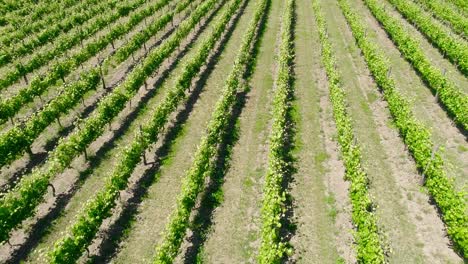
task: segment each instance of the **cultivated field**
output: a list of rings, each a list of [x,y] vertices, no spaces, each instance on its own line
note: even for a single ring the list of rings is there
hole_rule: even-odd
[[[464,0],[87,0],[0,0],[0,263],[328,263],[468,263],[468,2]]]

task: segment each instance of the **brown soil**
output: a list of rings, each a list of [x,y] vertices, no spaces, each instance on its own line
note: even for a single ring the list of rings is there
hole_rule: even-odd
[[[297,137],[297,163],[298,171],[294,176],[294,181],[291,194],[294,198],[295,204],[294,212],[297,228],[296,233],[291,242],[295,251],[292,262],[303,263],[336,263],[340,258],[350,263],[354,261],[353,252],[351,247],[353,239],[350,235],[351,226],[348,212],[344,208],[349,206],[347,195],[348,186],[342,179],[344,171],[342,164],[338,159],[337,146],[331,140],[330,134],[334,133],[333,128],[330,105],[327,92],[327,82],[324,70],[321,66],[320,49],[315,49],[311,47],[320,47],[317,29],[312,9],[311,1],[298,1],[297,6],[296,53],[296,81],[295,85],[298,114]]]
[[[159,182],[148,189],[148,195],[139,207],[134,226],[129,232],[127,237],[120,245],[120,250],[113,260],[117,263],[126,263],[134,261],[143,262],[149,262],[152,258],[168,219],[176,204],[176,199],[181,187],[181,182],[192,162],[193,156],[204,133],[206,125],[210,117],[216,101],[219,97],[224,81],[230,70],[236,54],[236,46],[243,31],[243,26],[249,18],[254,4],[250,2],[245,12],[236,26],[231,38],[224,47],[223,55],[216,64],[212,73],[200,85],[204,87],[188,118],[183,127],[183,133],[176,141],[170,152],[168,159],[163,165],[158,174]],[[155,210],[159,214],[154,214]]]

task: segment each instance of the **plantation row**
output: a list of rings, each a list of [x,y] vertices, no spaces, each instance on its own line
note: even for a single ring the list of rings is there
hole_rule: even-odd
[[[50,3],[45,2],[37,3],[37,1],[27,1],[23,2],[19,1],[2,1],[0,4],[2,8],[1,11],[3,18],[0,22],[0,26],[5,26],[12,25],[14,30],[18,29],[21,22],[20,17],[28,16],[33,19],[38,19],[41,15],[45,15],[51,12],[58,6],[62,6],[65,8],[73,5],[77,2],[68,0],[64,1],[58,5],[50,5]]]
[[[21,39],[21,44],[16,43],[12,43],[12,41],[16,40],[21,36],[26,36],[30,33],[27,27],[21,27],[21,30],[15,31],[15,36],[7,36],[2,40],[3,44],[10,47],[3,50],[0,56],[0,66],[2,66],[26,55],[34,52],[39,47],[47,43],[53,42],[55,38],[67,32],[73,28],[78,27],[85,22],[92,18],[96,15],[105,11],[106,10],[115,8],[115,3],[107,2],[103,2],[99,4],[96,0],[95,2],[86,3],[93,6],[93,8],[89,9],[87,13],[77,13],[71,16],[64,14],[60,17],[55,18],[60,22],[51,27],[48,27],[43,31],[33,37],[26,39]],[[47,20],[48,23],[54,23],[54,21]]]
[[[451,2],[458,8],[462,11],[465,16],[467,16],[468,14],[468,3],[466,1],[462,0],[449,0],[449,2]]]
[[[17,11],[22,9],[20,8],[23,8],[25,4],[24,2],[20,2],[4,1],[3,0],[0,2],[0,6],[3,7],[0,9],[1,11],[0,13],[3,15],[7,15],[10,13],[19,12]]]
[[[0,1],[6,17],[0,21],[1,42],[0,64],[3,68],[0,90],[6,94],[18,90],[16,94],[0,99],[0,176],[7,181],[0,192],[0,262],[67,263],[130,262],[132,258],[159,263],[219,263],[240,261],[263,263],[381,263],[394,262],[406,254],[416,252],[414,259],[441,261],[462,260],[468,258],[468,219],[466,198],[453,177],[452,158],[438,148],[446,140],[464,162],[466,142],[459,142],[468,128],[468,95],[433,60],[431,52],[441,52],[458,75],[468,77],[467,17],[463,10],[464,3],[456,0],[336,0],[337,5],[318,0],[202,0],[62,1],[51,4],[44,0]],[[436,99],[421,103],[413,101],[398,83],[408,81],[391,70],[402,65],[412,70],[421,81],[421,90],[429,89]],[[404,25],[406,19],[435,47],[428,53]],[[412,239],[399,246],[394,234],[413,228],[410,224],[421,224],[407,235]],[[447,121],[436,131],[448,131],[445,139],[433,135],[431,119]],[[417,115],[420,105],[425,110],[435,108],[445,115],[432,117]],[[306,180],[314,184],[314,193],[309,196],[297,191]],[[374,39],[388,37],[392,50],[388,51]],[[393,252],[392,245],[410,248],[405,253]],[[146,248],[133,254],[138,256],[120,256],[140,246]],[[447,247],[438,257],[433,254],[441,244]],[[416,176],[403,183],[393,180],[407,176]],[[390,203],[402,204],[404,211],[397,207],[384,208]],[[236,188],[225,196],[221,188]],[[395,211],[395,219],[380,219]],[[403,18],[395,16],[387,8],[394,8]],[[217,235],[230,241],[209,240]],[[379,141],[374,143],[370,133],[375,133]],[[392,53],[402,57],[391,62]],[[447,250],[456,256],[445,259]],[[380,194],[386,183],[390,191]],[[379,95],[374,99],[368,89]],[[302,171],[298,165],[311,166]],[[376,24],[367,25],[369,17]],[[23,77],[26,85],[17,84]],[[413,213],[410,219],[400,216]],[[373,149],[385,154],[374,155]]]
[[[444,75],[440,69],[436,68],[424,54],[422,49],[417,41],[408,33],[397,19],[388,14],[384,6],[374,0],[363,0],[375,17],[382,25],[402,54],[411,64],[416,71],[420,74],[422,78],[439,98],[441,102],[455,122],[466,130],[468,129],[468,96],[465,94],[450,81]]]
[[[411,23],[415,24],[419,30],[421,32],[433,43],[438,47],[441,51],[452,63],[456,65],[463,74],[468,77],[468,44],[462,40],[454,37],[447,31],[432,21],[432,17],[430,15],[424,14],[422,9],[418,5],[408,1],[396,0],[390,0],[397,10],[401,12],[404,17],[408,19]]]
[[[100,80],[101,69],[93,68],[82,73],[78,81],[63,86],[63,92],[46,105],[42,110],[32,117],[24,124],[18,125],[0,136],[0,153],[4,154],[0,160],[0,165],[4,165],[13,161],[20,155],[29,150],[32,143],[47,126],[62,115],[67,113],[71,109],[80,101],[87,92],[97,88]],[[115,53],[104,60],[101,67],[107,70],[114,61],[121,63],[127,59],[131,54],[140,48],[142,44],[161,30],[173,19],[174,15],[179,13],[189,5],[190,1],[183,1],[176,6],[174,11],[167,13],[144,30],[135,35],[124,45],[118,48]],[[17,96],[7,101],[11,104],[10,111],[16,105],[18,105],[18,109],[13,109],[18,111],[22,102],[26,103],[28,97],[24,96]],[[168,1],[163,1],[158,3],[157,7],[161,8],[165,6]]]
[[[22,34],[36,33],[48,26],[48,22],[59,22],[65,13],[65,12],[77,10],[82,7],[75,1],[64,1],[62,2],[53,4],[44,2],[40,5],[34,6],[33,11],[29,10],[33,7],[28,7],[26,10],[30,12],[25,18],[26,14],[18,15],[14,13],[10,13],[3,17],[0,22],[4,26],[0,28],[2,34],[1,43],[7,46],[20,40],[27,36]],[[18,37],[14,39],[10,37],[14,35]],[[62,12],[57,12],[58,10],[62,10]]]
[[[417,0],[421,5],[432,12],[432,15],[450,25],[451,29],[458,34],[465,38],[468,38],[468,18],[465,17],[457,10],[448,6],[440,0]]]
[[[77,44],[81,41],[106,27],[111,23],[118,20],[122,15],[118,12],[112,12],[108,14],[100,17],[86,28],[78,31],[70,35],[62,35],[62,38],[58,40],[51,49],[36,52],[26,63],[18,63],[0,79],[0,89],[4,89],[15,83],[23,77],[27,83],[27,74],[46,65],[51,61]],[[56,62],[48,68],[53,70],[45,76],[40,75],[35,77],[31,82],[30,89],[38,88],[49,85],[61,79],[64,81],[64,77],[70,73],[71,69],[75,69],[90,57],[96,54],[99,50],[104,48],[115,39],[121,35],[122,30],[124,32],[154,12],[154,4],[152,8],[144,9],[137,13],[132,15],[128,22],[118,26],[113,26],[112,30],[106,35],[97,39],[86,46],[86,49],[80,49],[80,52],[67,59],[62,62]],[[123,15],[127,15],[129,11],[136,8],[144,3],[144,0],[135,0],[125,4]],[[43,83],[48,81],[46,85]]]
[[[292,107],[291,102],[294,93],[293,88],[293,71],[291,66],[294,59],[294,20],[295,0],[287,1],[285,10],[282,18],[281,31],[281,43],[279,48],[278,61],[278,70],[275,82],[276,89],[273,101],[273,121],[269,138],[268,170],[266,176],[263,190],[262,217],[262,231],[261,229],[262,242],[258,257],[259,263],[279,263],[291,250],[281,236],[281,228],[284,221],[283,216],[286,211],[286,194],[282,187],[286,179],[291,173],[291,143],[294,126],[291,116]]]
[[[388,60],[378,48],[366,36],[366,29],[358,15],[353,12],[347,0],[340,0],[339,2],[342,9],[358,45],[362,51],[368,67],[374,77],[374,80],[383,92],[384,98],[388,103],[390,112],[401,136],[413,157],[419,170],[423,173],[424,183],[440,209],[443,219],[447,226],[447,232],[454,243],[457,250],[465,257],[468,253],[468,216],[466,213],[466,205],[463,199],[463,194],[456,192],[452,182],[448,179],[444,169],[444,163],[439,153],[433,153],[434,146],[428,128],[424,127],[413,115],[406,99],[396,90],[394,80],[388,75],[390,68],[388,64]]]
[[[62,241],[57,242],[53,252],[51,252],[51,258],[53,263],[68,263],[77,259],[89,244],[96,233],[103,220],[110,216],[110,211],[116,204],[115,200],[119,195],[119,191],[124,190],[128,185],[128,179],[144,154],[145,150],[158,139],[160,133],[167,124],[170,116],[184,100],[187,96],[186,91],[189,89],[191,81],[197,74],[216,42],[221,36],[231,17],[242,1],[238,0],[231,4],[225,12],[215,28],[214,34],[208,39],[204,43],[198,51],[194,58],[184,67],[184,70],[177,81],[177,85],[170,91],[163,101],[154,112],[150,122],[141,128],[140,134],[135,137],[128,147],[119,154],[120,160],[115,170],[108,177],[108,183],[104,189],[93,199],[88,201],[81,215],[79,215],[77,221],[71,228],[72,235],[64,238]],[[213,8],[216,2],[211,0],[210,5],[205,8]],[[195,12],[205,11],[202,6],[200,10],[197,9]],[[199,22],[196,20],[192,20],[193,25]]]
[[[255,8],[255,13],[243,37],[240,48],[231,71],[225,82],[220,99],[217,102],[206,130],[205,135],[201,140],[191,166],[187,173],[183,184],[182,191],[178,199],[177,208],[172,214],[163,236],[163,240],[157,249],[155,263],[169,263],[173,262],[177,254],[185,236],[190,223],[190,216],[198,197],[204,186],[205,179],[210,177],[214,174],[217,158],[220,154],[221,146],[225,145],[228,135],[233,132],[228,130],[229,124],[235,122],[232,117],[235,106],[239,103],[237,94],[242,92],[249,88],[245,84],[243,79],[248,78],[247,74],[248,65],[253,63],[255,59],[252,50],[258,40],[258,32],[262,26],[262,21],[268,13],[269,4],[268,0],[261,0]],[[239,5],[241,1],[235,0],[235,4]]]
[[[214,2],[214,0],[205,3],[194,12],[189,19],[185,20],[178,28],[177,32],[173,35],[160,46],[150,52],[144,60],[128,74],[126,79],[116,88],[111,93],[101,100],[98,106],[90,117],[83,121],[79,129],[66,138],[62,138],[54,150],[50,153],[47,161],[43,168],[35,170],[31,175],[23,178],[14,189],[1,198],[2,203],[0,207],[0,241],[4,241],[8,239],[10,231],[15,228],[25,219],[35,214],[34,208],[43,200],[44,193],[46,193],[49,182],[58,174],[62,172],[69,166],[73,159],[84,152],[87,146],[100,136],[104,131],[104,127],[110,122],[125,108],[126,104],[135,94],[139,88],[143,85],[146,78],[152,74],[175,49],[179,46],[181,41],[186,37],[205,14],[207,10],[211,9]]]

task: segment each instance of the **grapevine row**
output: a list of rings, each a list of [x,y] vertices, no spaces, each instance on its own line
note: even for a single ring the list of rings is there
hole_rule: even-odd
[[[13,22],[19,20],[23,17],[34,15],[36,18],[50,11],[46,1],[39,3],[36,1],[7,1],[7,3],[1,0],[0,5],[0,13],[3,19],[1,19],[0,26],[6,26],[10,24],[9,21]],[[73,0],[66,0],[64,4],[68,5],[72,4]],[[14,23],[14,25],[19,25],[18,23]]]
[[[12,85],[22,77],[25,78],[27,74],[45,65],[50,61],[54,59],[59,55],[66,51],[84,39],[90,36],[117,20],[122,16],[126,16],[130,11],[135,9],[143,4],[147,0],[136,0],[129,3],[125,3],[117,10],[125,10],[120,12],[112,12],[107,15],[100,17],[94,22],[89,24],[87,28],[77,31],[70,35],[64,35],[55,43],[53,48],[40,51],[34,54],[24,65],[20,62],[15,63],[13,69],[7,72],[0,80],[0,90]],[[64,62],[57,62],[52,67],[52,71],[57,71],[57,68],[64,67],[66,66],[65,62],[71,61],[69,59]],[[86,50],[75,55],[75,57],[79,55],[94,52],[94,50]],[[118,32],[121,30],[119,26],[115,26],[110,32]],[[38,81],[45,77],[41,76],[37,76],[35,80]],[[94,41],[94,43],[105,40],[106,38],[101,37],[98,41]],[[143,11],[139,12],[140,13],[145,11],[148,12],[148,8]],[[96,49],[96,45],[95,43],[92,48]],[[129,19],[130,24],[134,19]],[[57,74],[61,74],[61,69]],[[147,16],[153,13],[151,13],[146,15]],[[136,13],[134,16],[138,16]]]
[[[468,2],[465,1],[467,0],[446,0],[450,2],[452,2],[458,9],[459,7],[460,12],[461,12],[466,16],[468,16]]]
[[[403,27],[397,19],[389,15],[384,6],[380,5],[374,0],[363,0],[371,12],[384,28],[401,53],[411,64],[415,70],[419,73],[421,77],[438,97],[447,111],[458,125],[468,131],[468,97],[456,87],[453,83],[448,80],[440,70],[433,66],[431,62],[424,54],[419,44]]]
[[[432,12],[432,15],[445,22],[449,24],[453,31],[465,38],[468,38],[468,18],[465,17],[456,10],[447,5],[443,1],[439,0],[416,0],[421,4]]]
[[[66,19],[67,15],[71,13],[81,13],[86,5],[93,5],[98,2],[95,0],[86,0],[80,4],[73,7],[68,10],[62,10],[53,14],[50,14],[40,19],[36,18],[32,18],[31,20],[24,20],[29,22],[34,21],[25,25],[14,24],[11,29],[11,32],[5,33],[0,36],[0,44],[6,46],[10,46],[21,41],[25,38],[40,32],[40,30],[53,24]],[[78,3],[75,1],[71,1],[75,4]]]
[[[327,35],[326,24],[320,7],[318,1],[313,1],[313,7],[315,18],[317,22],[319,30],[319,35],[322,48],[321,55],[328,79],[330,94],[330,100],[332,104],[334,117],[338,135],[338,141],[342,155],[345,168],[345,178],[350,181],[349,194],[352,206],[352,220],[357,229],[354,234],[356,245],[358,263],[385,263],[384,253],[380,242],[376,220],[368,190],[368,179],[366,174],[361,165],[361,158],[360,147],[355,142],[355,138],[353,132],[352,120],[346,109],[346,95],[340,84],[340,74],[336,69],[336,61],[334,57],[332,47]]]
[[[25,124],[18,125],[4,134],[0,135],[0,153],[4,154],[0,156],[0,165],[8,164],[28,150],[33,142],[47,126],[61,115],[66,113],[79,102],[87,92],[97,87],[99,79],[96,79],[99,74],[99,69],[93,68],[81,74],[81,81],[79,80],[62,88],[64,92],[56,97],[39,112],[28,120]],[[106,65],[114,58],[118,58],[120,62],[126,59],[131,54],[127,51],[133,52],[141,46],[140,41],[148,39],[166,26],[175,14],[171,12],[163,16],[152,24],[147,27],[145,31],[140,32],[133,36],[131,40],[126,44],[118,49],[114,54],[106,59],[103,64]],[[187,1],[184,1],[174,9],[176,13],[180,12],[188,5]]]
[[[26,151],[30,151],[31,145],[34,141],[47,126],[62,115],[68,113],[82,99],[85,94],[98,86],[100,79],[100,69],[93,68],[81,74],[81,78],[75,82],[64,86],[61,94],[56,97],[50,102],[40,111],[33,116],[24,124],[18,125],[0,136],[0,165],[9,164]],[[186,0],[179,3],[172,12],[167,13],[146,28],[145,30],[135,34],[129,42],[123,46],[117,49],[115,53],[104,61],[102,65],[108,65],[115,58],[121,62],[128,58],[128,57],[152,36],[153,36],[162,29],[173,19],[174,15],[180,12],[190,4],[190,0]]]
[[[4,16],[2,22],[6,25],[0,29],[1,35],[0,42],[7,38],[16,31],[20,31],[24,28],[27,34],[36,33],[40,31],[41,29],[50,25],[45,23],[50,19],[58,17],[63,16],[65,12],[69,12],[80,7],[76,1],[62,1],[53,3],[47,2],[43,2],[37,5],[32,8],[28,8],[29,14],[23,16],[12,13],[7,14],[9,15]],[[17,41],[21,39],[10,39],[14,42],[19,42]],[[8,42],[8,47],[11,43],[13,42]],[[32,13],[30,9],[33,9]]]
[[[359,16],[351,9],[347,0],[339,0],[341,8],[346,18],[358,45],[361,49],[368,66],[376,82],[383,92],[384,98],[388,103],[389,109],[398,130],[414,159],[418,168],[423,174],[425,178],[425,185],[441,211],[442,217],[447,227],[447,232],[449,236],[454,243],[455,247],[465,259],[468,255],[468,216],[466,213],[466,206],[462,195],[456,192],[452,182],[448,178],[444,170],[444,163],[441,157],[438,153],[433,153],[433,149],[434,145],[431,139],[430,131],[417,120],[412,113],[408,103],[396,89],[394,80],[388,74],[390,68],[388,65],[388,60],[372,41],[365,34],[366,30]]]
[[[145,43],[160,30],[166,25],[174,19],[174,15],[180,12],[187,7],[191,3],[186,1],[182,2],[179,1],[179,4],[175,7],[174,12],[166,12],[158,18],[158,22],[145,27],[144,29],[139,31],[132,39],[127,42],[127,44],[118,49],[113,56],[118,63],[125,61],[130,55],[137,51],[139,47]],[[113,60],[109,60],[110,63]]]
[[[292,166],[291,151],[291,143],[294,126],[294,122],[291,115],[294,92],[292,65],[294,58],[294,24],[295,0],[287,0],[286,7],[282,18],[281,35],[281,41],[278,59],[278,71],[275,83],[276,85],[273,106],[272,126],[269,138],[269,143],[268,166],[263,189],[263,199],[261,213],[262,224],[261,233],[261,244],[259,252],[258,261],[263,264],[272,263],[280,263],[286,255],[291,253],[292,248],[284,242],[281,235],[283,214],[284,215],[286,211],[286,192],[283,187],[285,180],[291,173]]]
[[[190,17],[181,24],[176,32],[158,48],[151,51],[145,59],[128,74],[126,79],[111,93],[101,100],[93,115],[86,119],[77,130],[65,139],[61,139],[54,151],[50,153],[49,158],[43,168],[34,170],[31,176],[23,177],[14,189],[0,199],[0,242],[8,240],[11,230],[15,228],[25,219],[34,215],[36,206],[42,201],[50,181],[57,175],[69,167],[74,158],[86,151],[87,146],[104,132],[104,127],[116,117],[125,107],[127,103],[136,93],[146,80],[180,44],[183,39],[190,33],[195,26],[213,6],[217,0],[210,0],[205,2],[195,10]]]
[[[32,7],[28,6],[23,9],[3,15],[0,19],[0,27],[1,25],[0,33],[4,34],[18,29],[26,24],[31,23],[31,21],[40,20],[44,17],[47,17],[59,10],[67,8],[77,3],[76,1],[66,1],[54,3],[43,2],[39,4],[34,5],[33,11],[31,13],[31,8]],[[22,13],[26,13],[23,16]]]
[[[410,1],[398,0],[388,0],[406,19],[417,27],[419,31],[423,33],[454,65],[466,76],[468,77],[468,44],[462,39],[457,39],[444,28],[433,21],[431,15],[425,14],[423,10],[416,4]]]
[[[178,107],[181,101],[186,98],[186,91],[189,87],[193,78],[197,75],[200,69],[205,62],[211,50],[212,50],[226,28],[231,18],[240,5],[241,0],[235,0],[223,14],[221,18],[214,28],[213,33],[205,40],[193,59],[185,66],[182,73],[178,79],[177,84],[169,93],[162,102],[156,109],[149,123],[142,127],[140,134],[137,135],[126,149],[122,150],[118,155],[120,159],[116,168],[107,178],[107,183],[104,188],[94,197],[88,201],[82,211],[77,217],[76,221],[69,230],[69,234],[56,242],[54,248],[49,254],[52,263],[74,262],[89,244],[101,225],[103,220],[109,216],[112,209],[116,204],[116,199],[119,195],[119,191],[123,190],[127,187],[129,178],[135,168],[140,161],[142,156],[149,145],[156,142],[161,131],[168,122],[171,115]]]
[[[8,2],[1,1],[0,4],[0,14],[2,15],[6,15],[13,12],[18,11],[22,11],[22,10],[25,6],[25,4],[28,8],[27,3],[20,1],[6,1]]]
[[[10,118],[17,114],[20,109],[26,104],[33,101],[35,97],[39,96],[48,90],[50,86],[55,85],[60,79],[65,83],[64,78],[83,63],[111,44],[117,39],[125,35],[144,19],[168,4],[172,0],[160,0],[154,4],[132,15],[129,21],[113,28],[110,32],[94,41],[89,43],[79,52],[67,59],[52,66],[52,70],[45,76],[39,76],[33,80],[29,86],[21,90],[15,95],[7,99],[0,102],[0,123],[5,122]]]
[[[190,169],[187,171],[187,175],[183,184],[181,193],[178,199],[176,209],[172,214],[163,236],[163,240],[156,250],[154,263],[172,263],[178,252],[189,225],[191,212],[196,202],[198,195],[202,191],[206,177],[212,174],[215,166],[215,157],[218,157],[219,146],[224,143],[228,125],[232,117],[232,110],[237,101],[237,93],[239,88],[242,88],[242,80],[246,73],[247,65],[253,62],[254,58],[252,52],[252,48],[258,40],[257,33],[260,26],[269,9],[270,0],[262,0],[257,4],[254,15],[246,31],[243,36],[242,43],[232,69],[224,84],[222,95],[216,104],[215,109],[208,124],[206,133],[199,145]]]
[[[3,49],[0,54],[0,66],[2,66],[26,55],[35,52],[37,48],[47,43],[51,43],[55,38],[59,37],[63,33],[67,33],[71,28],[78,27],[85,22],[92,18],[97,14],[100,14],[108,10],[116,9],[116,2],[103,2],[97,6],[98,0],[93,3],[89,3],[92,7],[87,10],[87,13],[80,13],[78,12],[72,15],[64,14],[67,17],[59,23],[53,24],[42,31],[37,35],[25,41],[23,40],[21,44],[16,44],[12,45],[8,48]]]

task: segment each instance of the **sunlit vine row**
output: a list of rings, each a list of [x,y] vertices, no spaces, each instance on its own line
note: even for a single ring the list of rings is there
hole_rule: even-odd
[[[273,104],[273,118],[271,130],[269,137],[269,143],[268,166],[263,189],[263,197],[261,213],[262,222],[261,235],[261,244],[258,256],[258,262],[263,264],[272,263],[280,263],[287,254],[291,254],[292,249],[288,244],[284,242],[281,236],[282,224],[282,220],[286,211],[286,200],[287,192],[282,188],[286,177],[289,177],[292,171],[291,146],[291,137],[294,126],[291,115],[292,107],[292,101],[294,92],[292,63],[294,59],[294,24],[295,0],[288,0],[282,16],[281,31],[281,37],[278,58],[278,70],[275,82],[275,92]]]
[[[371,12],[382,25],[403,56],[409,61],[414,68],[437,96],[440,101],[445,107],[445,109],[451,116],[458,125],[468,130],[468,96],[465,94],[444,76],[440,69],[436,68],[425,55],[417,40],[416,40],[405,30],[400,22],[396,18],[389,15],[384,6],[373,0],[364,0]]]
[[[127,16],[131,11],[144,4],[146,0],[136,0],[123,3],[115,9],[118,11],[109,12],[105,15],[99,17],[85,28],[78,30],[72,34],[64,34],[54,43],[52,48],[41,50],[35,53],[25,62],[15,62],[9,70],[4,74],[0,80],[0,90],[4,89],[15,83],[22,78],[27,78],[27,74],[46,65],[57,57],[76,45],[81,41],[106,27],[123,16]],[[106,36],[98,38],[98,40],[88,44],[86,49],[81,49],[79,53],[74,55],[74,59],[66,59],[62,62],[58,61],[54,63],[50,66],[51,73],[46,76],[39,75],[33,80],[31,84],[35,81],[40,83],[44,78],[51,77],[52,72],[57,79],[63,78],[65,73],[71,69],[71,64],[75,68],[83,63],[82,57],[94,52],[100,50],[101,42],[106,42],[107,39],[114,39],[111,34],[117,34],[122,30],[122,26],[114,26]],[[149,8],[145,8],[132,16],[126,24],[130,24],[134,23],[134,19],[140,17],[146,17],[153,14]]]
[[[65,83],[64,78],[71,73],[83,63],[94,56],[116,40],[120,38],[126,34],[145,18],[150,15],[159,10],[168,4],[171,0],[161,0],[156,3],[132,15],[128,22],[112,28],[108,34],[104,35],[95,41],[89,43],[79,52],[69,58],[57,63],[52,66],[52,70],[45,76],[39,76],[32,80],[29,86],[21,90],[15,95],[0,102],[0,122],[5,122],[16,114],[27,103],[31,102],[37,97],[41,95],[45,92],[52,86],[56,84],[61,80]],[[167,19],[167,15],[162,17]]]
[[[63,17],[60,17],[58,21],[53,21],[47,20],[43,23],[49,23],[47,28],[43,30],[36,35],[21,40],[21,43],[17,43],[11,44],[0,51],[0,66],[2,66],[26,55],[35,52],[40,47],[53,41],[62,34],[66,33],[73,28],[80,27],[85,22],[99,14],[117,7],[116,2],[109,2],[105,1],[100,3],[96,0],[95,2],[87,3],[90,7],[84,12],[77,12],[73,14],[63,14]],[[27,27],[22,27],[15,31],[14,32],[14,36],[26,31]],[[7,40],[11,43],[11,37]],[[22,33],[25,35],[28,33]]]
[[[232,117],[232,111],[238,99],[237,94],[239,90],[245,88],[242,82],[248,68],[249,64],[253,63],[255,58],[252,52],[252,48],[258,40],[258,30],[263,25],[262,20],[269,11],[269,0],[261,0],[256,7],[254,15],[246,31],[243,36],[240,49],[230,73],[225,81],[222,91],[222,95],[216,104],[215,109],[208,124],[206,132],[199,145],[190,169],[188,170],[182,186],[182,190],[179,195],[176,208],[173,212],[164,232],[162,241],[157,248],[154,263],[172,263],[178,252],[190,222],[190,215],[199,194],[203,189],[206,177],[213,174],[215,166],[215,160],[219,153],[219,146],[224,144],[225,135],[231,132],[227,130]]]
[[[73,83],[64,85],[62,89],[63,92],[43,107],[44,108],[31,117],[23,124],[19,124],[6,132],[0,135],[0,166],[11,163],[26,151],[30,151],[31,145],[44,129],[62,115],[66,114],[76,106],[86,93],[98,87],[100,74],[100,69],[93,68],[81,74],[81,78]],[[129,42],[117,49],[115,53],[106,59],[103,63],[103,67],[107,69],[112,64],[114,59],[121,62],[128,58],[132,53],[138,49],[151,37],[165,27],[174,16],[183,10],[190,4],[190,0],[184,0],[177,5],[174,10],[161,17],[148,26],[145,30],[140,32],[132,37]]]
[[[430,131],[415,118],[411,111],[408,103],[396,89],[394,80],[388,75],[389,71],[388,60],[372,41],[366,35],[366,29],[363,25],[362,19],[351,9],[347,0],[338,0],[358,45],[361,49],[368,66],[376,82],[381,89],[385,99],[388,103],[389,108],[395,124],[414,159],[418,168],[422,173],[425,179],[425,184],[440,210],[444,221],[447,227],[447,233],[454,243],[456,249],[466,258],[468,255],[468,216],[466,213],[466,206],[462,194],[456,192],[452,182],[448,178],[444,170],[444,163],[441,157],[438,153],[434,153],[434,145],[431,139]]]
[[[468,16],[468,2],[465,0],[446,0],[453,3],[460,11],[461,12],[466,16]]]
[[[68,8],[75,6],[78,2],[71,0],[61,1],[56,3],[44,2],[31,6],[25,5],[22,9],[7,13],[0,17],[0,34],[4,35],[15,31],[22,27],[28,27],[35,22],[43,22],[45,18],[48,18],[57,14],[59,10],[61,11]]]
[[[431,12],[431,14],[441,20],[450,25],[453,31],[465,38],[468,38],[468,18],[464,16],[455,9],[440,0],[416,0],[418,2]]]
[[[455,38],[451,33],[451,32],[434,22],[430,14],[425,14],[423,10],[416,4],[410,1],[398,0],[388,0],[408,21],[416,26],[420,32],[424,34],[461,72],[468,77],[468,43],[462,39]]]
[[[150,75],[172,54],[200,20],[212,9],[217,0],[210,0],[204,2],[194,11],[188,19],[181,23],[176,32],[160,46],[149,53],[145,59],[130,72],[122,83],[108,95],[102,99],[91,116],[83,121],[81,125],[68,138],[62,138],[55,149],[51,152],[45,165],[41,168],[35,169],[31,175],[22,178],[15,188],[0,199],[0,242],[6,241],[9,237],[11,230],[19,226],[24,219],[34,215],[36,206],[42,201],[50,181],[57,175],[69,167],[74,158],[86,151],[87,146],[102,134],[106,125],[114,119],[125,107]]]
[[[0,33],[3,33],[5,29],[6,32],[17,29],[32,20],[38,19],[43,16],[57,10],[57,8],[66,8],[72,6],[78,2],[71,0],[65,0],[60,3],[52,4],[50,2],[46,1],[38,3],[37,1],[0,1],[0,14],[3,16],[0,16],[0,25],[2,30]]]
[[[94,197],[87,202],[82,212],[77,217],[76,221],[69,230],[68,235],[56,242],[53,250],[49,254],[52,263],[59,263],[75,261],[89,244],[101,225],[103,220],[111,215],[111,210],[116,204],[116,199],[119,195],[119,191],[124,190],[128,184],[128,180],[138,163],[139,163],[144,152],[150,145],[156,142],[162,130],[169,120],[170,115],[176,110],[179,104],[186,96],[185,92],[192,80],[196,75],[225,29],[230,19],[238,7],[241,1],[237,0],[223,13],[221,20],[217,23],[211,36],[205,40],[201,47],[191,61],[186,64],[182,73],[177,81],[177,86],[168,94],[160,105],[156,109],[149,123],[142,127],[140,134],[137,134],[129,146],[121,151],[118,155],[120,159],[116,168],[107,178],[107,183],[104,188]]]

